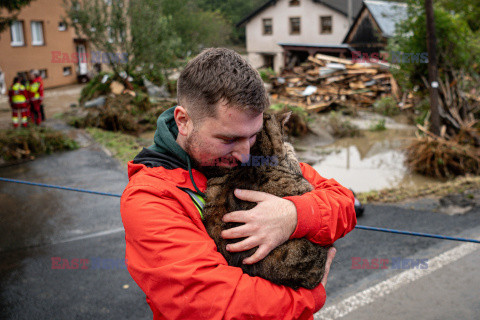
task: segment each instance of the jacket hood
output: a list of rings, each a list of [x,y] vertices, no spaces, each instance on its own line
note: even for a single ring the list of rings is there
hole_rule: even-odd
[[[176,123],[174,119],[174,113],[176,106],[168,109],[162,113],[159,117],[157,121],[157,128],[154,137],[154,144],[147,148],[154,151],[168,156],[172,156],[176,158],[183,163],[187,164],[190,160],[188,155],[180,146],[176,141],[179,132]]]
[[[134,164],[143,164],[148,167],[163,167],[167,169],[172,169],[181,168],[188,171],[193,185],[196,191],[203,196],[204,196],[195,183],[192,172],[191,160],[189,156],[186,152],[176,141],[178,134],[178,128],[174,119],[174,113],[176,106],[168,109],[161,114],[157,121],[157,128],[154,137],[154,144],[148,148],[144,148],[135,158],[133,161]]]

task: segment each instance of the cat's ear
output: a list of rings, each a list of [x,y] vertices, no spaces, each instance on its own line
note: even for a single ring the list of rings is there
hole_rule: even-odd
[[[279,121],[282,125],[282,127],[285,127],[286,124],[290,118],[292,114],[292,111],[288,111],[290,112],[286,112],[279,115],[278,118]]]

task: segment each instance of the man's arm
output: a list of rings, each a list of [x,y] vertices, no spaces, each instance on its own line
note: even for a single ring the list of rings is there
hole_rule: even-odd
[[[245,238],[241,241],[227,245],[227,250],[234,252],[244,251],[259,246],[253,255],[245,259],[242,263],[251,264],[256,263],[266,256],[275,248],[289,239],[305,237],[311,241],[325,246],[329,245],[352,230],[356,224],[353,193],[348,189],[342,186],[332,179],[328,180],[322,177],[308,164],[300,163],[303,175],[313,186],[315,190],[299,196],[291,196],[282,198],[263,192],[248,190],[235,191],[235,196],[246,201],[257,202],[256,206],[249,210],[234,211],[225,215],[222,221],[241,223],[242,225],[223,231],[221,236],[226,239]]]
[[[322,284],[313,290],[300,289],[296,291],[288,287],[279,286],[261,278],[248,276],[239,268],[229,266],[221,254],[217,252],[215,244],[204,229],[195,224],[179,202],[152,186],[129,187],[124,191],[121,201],[122,220],[125,228],[127,265],[130,274],[147,296],[154,313],[154,318],[173,319],[313,319],[312,314],[321,308],[325,301],[325,290]]]
[[[303,195],[299,196],[293,196],[283,198],[291,201],[295,204],[297,211],[297,226],[290,238],[298,238],[305,237],[311,241],[323,245],[331,245],[337,240],[353,230],[357,222],[354,206],[354,197],[352,192],[348,189],[342,186],[333,179],[327,179],[321,176],[309,165],[304,163],[300,163],[301,168],[303,175],[313,186],[314,190]]]

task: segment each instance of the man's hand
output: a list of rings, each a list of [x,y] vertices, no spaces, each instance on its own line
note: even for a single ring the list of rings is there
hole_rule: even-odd
[[[258,203],[255,207],[246,211],[236,211],[226,214],[223,218],[223,222],[228,222],[245,223],[243,225],[223,231],[221,235],[223,239],[247,238],[239,242],[227,245],[227,250],[231,252],[238,252],[247,250],[259,246],[254,254],[243,261],[244,264],[252,264],[258,262],[269,254],[273,249],[287,241],[295,230],[297,223],[297,214],[295,205],[291,201],[266,193],[252,190],[236,189],[235,196],[242,200]]]
[[[323,277],[321,281],[321,283],[324,287],[325,289],[327,282],[327,278],[329,273],[330,267],[332,263],[336,253],[336,249],[334,247],[330,247],[327,253],[327,258],[325,268],[325,272]]]

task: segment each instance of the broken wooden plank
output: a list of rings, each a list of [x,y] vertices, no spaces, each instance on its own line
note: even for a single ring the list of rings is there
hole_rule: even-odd
[[[354,63],[350,60],[344,59],[326,55],[318,53],[315,56],[316,59],[333,62],[335,62],[347,65],[351,65]]]

